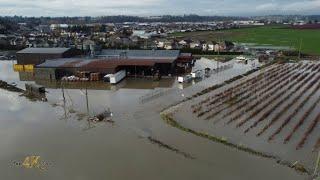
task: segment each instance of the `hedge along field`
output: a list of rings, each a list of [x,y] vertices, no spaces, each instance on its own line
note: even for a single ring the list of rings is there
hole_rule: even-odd
[[[189,38],[203,40],[212,40],[210,41],[227,40],[242,43],[254,43],[262,45],[268,44],[278,46],[286,46],[293,47],[297,50],[299,50],[300,44],[300,39],[302,39],[302,52],[316,55],[320,55],[320,30],[298,29],[293,29],[289,27],[285,26],[265,26],[259,27],[236,29],[217,31],[203,31],[197,32],[175,33],[171,35],[180,38]]]

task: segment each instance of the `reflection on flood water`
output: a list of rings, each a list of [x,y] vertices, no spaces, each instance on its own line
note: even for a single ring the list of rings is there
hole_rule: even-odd
[[[19,80],[22,81],[35,81],[35,77],[33,72],[18,72],[19,74]]]
[[[163,79],[159,81],[153,81],[152,79],[132,78],[127,78],[115,85],[111,85],[108,83],[100,81],[96,82],[72,82],[50,81],[36,81],[37,84],[44,86],[48,88],[54,88],[54,89],[63,87],[69,89],[83,89],[88,88],[86,89],[103,90],[111,90],[115,91],[121,89],[147,89],[164,88],[168,88],[172,87],[175,82],[175,79],[171,78],[165,79]]]
[[[176,79],[176,77],[168,78],[163,78],[160,80],[154,80],[150,78],[135,78],[133,77],[127,78],[115,85],[111,85],[108,83],[102,81],[94,82],[72,82],[50,81],[39,81],[35,79],[34,74],[35,73],[29,72],[18,72],[20,81],[31,81],[36,83],[36,84],[44,86],[48,88],[55,88],[53,89],[61,88],[63,84],[63,87],[69,89],[81,89],[88,88],[86,89],[105,90],[111,90],[115,91],[123,88],[124,89],[145,89],[166,88],[170,88],[175,86],[181,89],[188,87],[200,81],[202,81],[198,79],[199,80],[193,80],[192,82],[188,83],[179,84]]]

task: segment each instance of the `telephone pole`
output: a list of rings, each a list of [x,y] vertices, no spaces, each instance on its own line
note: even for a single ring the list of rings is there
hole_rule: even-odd
[[[316,176],[318,174],[318,170],[320,163],[320,151],[319,149],[317,158],[314,172],[314,176]]]
[[[88,97],[87,84],[86,87],[86,92],[85,90],[86,99],[87,113],[89,116],[89,106]]]
[[[299,60],[301,60],[301,54],[302,42],[302,38],[300,38],[300,43],[299,52],[299,56],[298,54],[299,58],[298,56]]]
[[[67,115],[66,106],[66,102],[64,90],[63,82],[61,80],[61,85],[63,100],[63,104],[64,110],[65,120],[67,120]]]

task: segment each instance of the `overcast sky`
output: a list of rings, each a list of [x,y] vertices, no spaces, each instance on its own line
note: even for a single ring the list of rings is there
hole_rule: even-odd
[[[241,15],[239,16],[256,15],[285,14],[320,14],[320,0],[272,0],[268,1],[262,0],[0,0],[0,16],[12,15],[33,16],[91,16],[114,15],[137,15],[141,16],[156,15],[180,15],[187,14],[210,15]]]

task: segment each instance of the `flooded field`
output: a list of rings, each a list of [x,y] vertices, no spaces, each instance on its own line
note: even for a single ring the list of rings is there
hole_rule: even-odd
[[[250,75],[216,90],[181,104],[172,114],[172,118],[182,126],[214,137],[218,137],[222,142],[231,143],[240,148],[247,147],[250,151],[282,161],[283,164],[303,164],[311,173],[315,165],[319,149],[320,137],[319,131],[320,111],[319,107],[320,97],[320,64],[316,63],[305,63],[285,64],[275,65],[259,72]]]
[[[232,68],[201,81],[183,85],[178,84],[175,79],[164,79],[158,82],[139,79],[127,79],[117,86],[112,87],[102,83],[63,84],[56,82],[33,82],[31,74],[12,72],[13,61],[0,61],[0,79],[9,83],[13,83],[24,90],[25,83],[37,83],[45,86],[47,102],[32,101],[16,92],[0,89],[0,148],[0,179],[16,180],[21,179],[31,180],[40,179],[85,179],[210,179],[286,179],[293,180],[307,179],[306,174],[300,174],[290,168],[281,165],[272,160],[255,156],[245,152],[236,150],[222,144],[213,142],[182,131],[167,124],[161,119],[160,112],[165,109],[207,88],[249,71],[250,67],[240,64]],[[47,165],[45,170],[34,168],[24,168],[15,162],[23,162],[27,156],[39,156]],[[92,122],[87,119],[109,108],[112,113],[112,121]],[[201,123],[210,121],[199,120],[186,118],[184,122],[195,128],[204,127]],[[141,98],[160,91],[162,96],[158,95],[142,103]],[[305,145],[303,149],[309,149]]]

